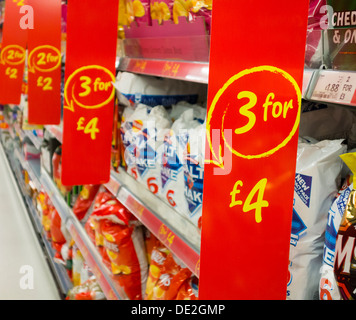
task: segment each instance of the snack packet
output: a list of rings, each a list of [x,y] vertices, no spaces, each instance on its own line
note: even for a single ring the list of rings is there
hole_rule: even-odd
[[[356,266],[355,243],[356,233],[355,229],[356,225],[356,213],[355,200],[356,192],[355,188],[356,168],[356,153],[349,153],[340,156],[342,159],[351,170],[353,175],[353,187],[350,193],[340,226],[337,235],[335,249],[335,254],[334,271],[341,298],[344,300],[356,300]]]
[[[328,213],[327,225],[326,229],[323,256],[323,264],[321,270],[321,275],[319,291],[319,296],[320,300],[340,300],[340,294],[336,282],[334,271],[335,245],[338,231],[346,206],[351,190],[353,189],[352,176],[348,176],[345,180],[344,184],[338,193]]]
[[[100,185],[84,185],[82,189],[77,198],[72,210],[78,219],[80,221],[84,218],[92,203],[100,187]]]
[[[309,300],[318,299],[319,295],[319,291],[320,269],[322,265],[323,250],[327,220],[327,213],[339,189],[340,184],[339,180],[342,167],[342,162],[339,156],[346,151],[346,146],[342,144],[343,140],[326,140],[315,143],[304,142],[301,138],[299,140],[298,148],[293,210],[292,227],[290,243],[290,262],[289,271],[291,276],[287,289],[287,299],[294,300]]]

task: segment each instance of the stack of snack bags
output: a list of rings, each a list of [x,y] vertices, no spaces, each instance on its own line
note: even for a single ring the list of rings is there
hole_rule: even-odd
[[[152,250],[151,255],[150,264],[145,296],[145,300],[198,300],[197,280],[188,269],[177,263],[177,260],[168,249],[159,244]]]
[[[141,300],[145,291],[145,287],[147,279],[147,271],[148,269],[142,227],[134,216],[116,199],[108,191],[99,192],[95,200],[94,209],[90,217],[86,223],[86,229],[94,240],[97,247],[102,255],[104,264],[109,268],[118,284],[125,292],[129,300]]]

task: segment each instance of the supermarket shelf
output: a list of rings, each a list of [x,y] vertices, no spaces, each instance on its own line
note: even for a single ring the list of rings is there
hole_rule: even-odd
[[[208,83],[209,70],[209,63],[205,62],[197,62],[177,61],[159,60],[147,59],[131,58],[125,57],[120,59],[118,70],[123,71],[160,77],[171,78],[175,79],[201,83]]]
[[[311,86],[315,78],[315,73],[316,75],[317,71],[313,69],[304,69],[303,79],[302,90],[302,97],[305,98],[308,96],[308,93]]]
[[[141,184],[128,175],[123,169],[118,172],[112,172],[110,180],[105,186],[116,196],[118,200],[130,210],[145,226],[187,266],[195,275],[199,277],[200,253],[200,235],[196,227],[180,215],[148,190]]]
[[[127,299],[122,289],[116,285],[110,272],[103,263],[100,255],[97,249],[92,242],[82,226],[68,206],[52,180],[46,171],[42,167],[41,172],[41,183],[66,226],[73,239],[80,250],[86,262],[96,277],[107,299],[112,300],[116,300]]]
[[[40,160],[38,159],[25,160],[24,157],[21,152],[17,149],[15,149],[14,152],[15,155],[22,165],[24,169],[28,172],[30,177],[34,184],[37,190],[41,190],[41,184],[40,180],[41,170]]]
[[[26,203],[30,216],[31,220],[40,239],[46,252],[49,259],[47,259],[52,269],[57,280],[57,282],[64,297],[72,287],[72,284],[64,267],[60,265],[53,260],[55,253],[50,243],[47,239],[44,233],[43,227],[34,205],[29,197],[25,193],[25,187],[19,171],[14,168],[15,174],[17,178],[17,181],[22,189],[22,193]],[[40,160],[24,160],[24,158],[19,150],[15,149],[14,151],[14,155],[19,161],[22,167],[29,173],[30,177],[33,182],[37,181],[36,186],[37,190],[41,188],[41,185],[37,183],[39,183],[40,175]]]
[[[46,125],[45,128],[48,131],[60,142],[62,143],[62,139],[63,131],[61,126],[51,125]]]
[[[315,72],[314,79],[311,83],[307,95],[307,99],[315,101],[326,102],[336,104],[341,104],[351,106],[356,106],[356,72],[348,71],[326,70],[319,70]]]
[[[30,139],[36,148],[36,149],[40,150],[41,145],[42,143],[42,139],[38,137],[34,134],[32,130],[24,130],[25,135],[30,138]]]

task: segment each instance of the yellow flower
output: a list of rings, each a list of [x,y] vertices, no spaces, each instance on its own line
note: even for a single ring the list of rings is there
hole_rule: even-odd
[[[151,4],[151,15],[152,19],[157,20],[158,20],[159,24],[163,23],[161,22],[170,20],[171,16],[170,11],[166,3],[162,2],[154,2],[152,6]]]
[[[204,0],[190,0],[191,6],[191,11],[194,13],[196,13],[204,7],[207,7]]]
[[[133,8],[134,16],[137,17],[143,17],[145,14],[145,10],[140,0],[134,0],[132,4],[133,4]]]
[[[188,18],[189,12],[188,2],[186,2],[183,0],[175,0],[173,7],[173,20],[176,25],[177,23],[178,25],[179,21],[178,17],[183,16]]]

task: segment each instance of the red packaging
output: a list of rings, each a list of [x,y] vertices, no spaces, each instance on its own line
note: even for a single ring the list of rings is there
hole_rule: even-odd
[[[62,220],[59,215],[57,211],[54,207],[51,207],[50,213],[50,217],[51,225],[50,223],[51,237],[53,249],[54,248],[57,252],[60,255],[62,246],[66,243],[66,240],[62,232]]]
[[[147,279],[147,262],[142,261],[142,258],[145,259],[145,253],[142,240],[141,245],[137,245],[140,229],[114,223],[106,219],[102,226],[102,231],[104,238],[104,246],[111,262],[111,269],[121,287],[124,289],[127,295],[130,300],[141,300],[143,296],[143,285]],[[141,261],[139,259],[141,256]]]
[[[94,209],[96,209],[107,202],[110,201],[110,203],[118,203],[118,201],[114,196],[113,194],[108,191],[104,191],[100,192],[96,195],[94,205]]]
[[[147,229],[145,229],[144,234],[145,245],[147,257],[148,264],[151,264],[151,254],[154,248],[160,246],[160,241]]]
[[[82,190],[77,198],[75,203],[73,207],[73,212],[79,220],[82,220],[85,216],[91,205],[100,187],[100,185],[84,185]]]
[[[197,289],[193,289],[193,286],[198,286],[197,283],[194,283],[195,281],[197,282],[197,278],[191,278],[184,281],[179,290],[177,295],[176,300],[198,300],[198,291]]]
[[[64,195],[71,191],[72,187],[70,186],[64,186],[62,183],[61,174],[62,176],[62,149],[60,145],[55,151],[52,158],[53,174],[53,179],[58,188],[60,192]]]

